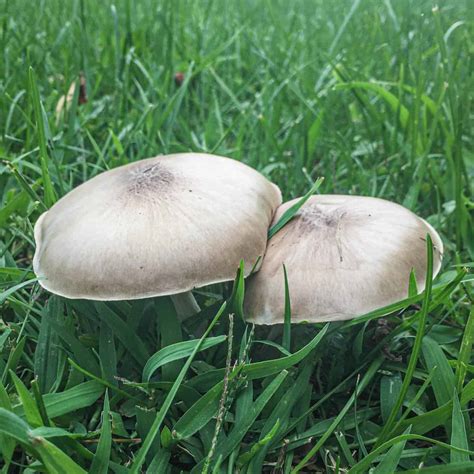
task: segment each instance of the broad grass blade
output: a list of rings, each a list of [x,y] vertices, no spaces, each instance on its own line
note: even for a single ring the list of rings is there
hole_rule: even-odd
[[[100,437],[96,452],[91,466],[89,472],[91,474],[107,474],[108,472],[112,441],[111,424],[109,415],[110,407],[108,392],[106,392],[105,395],[102,416],[102,425]]]
[[[192,354],[196,346],[200,343],[200,339],[195,339],[176,343],[165,347],[150,357],[144,367],[142,377],[143,381],[149,381],[157,369],[171,362],[188,357]],[[199,351],[203,351],[219,344],[226,340],[226,335],[206,338],[200,346]]]

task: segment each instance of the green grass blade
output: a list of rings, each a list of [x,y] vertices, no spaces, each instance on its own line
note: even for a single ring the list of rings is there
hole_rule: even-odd
[[[42,437],[32,437],[32,444],[40,456],[42,461],[46,468],[48,473],[55,474],[60,474],[64,473],[73,474],[86,474],[88,473],[76,463],[66,454],[56,446]]]
[[[182,359],[190,356],[193,352],[196,346],[200,344],[199,352],[206,350],[219,344],[226,340],[226,335],[211,337],[204,340],[201,345],[199,339],[190,340],[181,342],[167,346],[160,350],[149,358],[143,370],[142,381],[149,381],[157,369],[171,362]]]
[[[44,191],[44,201],[47,208],[51,207],[57,199],[51,179],[48,167],[49,157],[48,157],[44,118],[35,75],[33,68],[29,67],[29,86],[36,122],[40,152],[40,161]]]
[[[248,365],[243,368],[243,375],[247,376],[251,380],[267,376],[272,375],[295,365],[305,359],[318,345],[324,337],[330,325],[326,324],[308,344],[298,351],[288,356],[277,359],[253,363]]]
[[[16,292],[19,290],[24,288],[37,282],[39,280],[36,278],[34,278],[21,283],[20,283],[9,288],[1,293],[0,294],[0,304],[3,304],[5,300],[11,296]]]
[[[68,359],[69,364],[80,373],[91,379],[88,383],[93,382],[103,387],[103,391],[107,388],[121,395],[125,398],[132,398],[139,402],[139,399],[133,395],[124,390],[120,389],[117,384],[114,384],[89,372],[70,359]],[[139,387],[143,384],[127,382],[127,385]]]
[[[219,382],[209,390],[192,405],[182,416],[176,423],[173,430],[173,437],[178,440],[189,438],[202,428],[214,417],[218,410],[219,406],[219,400],[221,396],[224,383],[223,381]],[[233,380],[239,373],[242,367],[241,366],[232,371],[229,377],[229,381]]]
[[[284,213],[280,218],[269,230],[268,235],[268,239],[270,239],[288,223],[296,214],[299,210],[314,193],[318,190],[324,179],[321,177],[316,180],[310,190],[292,206],[284,212]]]
[[[12,330],[10,329],[5,329],[3,333],[0,337],[0,352],[2,352],[6,342],[7,342],[9,338],[12,333]]]
[[[113,385],[117,386],[117,381],[115,377],[117,376],[117,354],[114,336],[112,329],[103,321],[101,321],[99,339],[99,357],[101,368],[103,378]]]
[[[408,418],[400,424],[404,428],[411,425],[413,427],[412,432],[419,434],[423,434],[428,432],[439,426],[441,426],[447,422],[452,414],[452,410],[453,402],[451,401],[442,406],[430,411],[414,417]],[[462,407],[474,399],[474,380],[471,380],[465,387],[461,393],[460,402]]]
[[[457,393],[455,390],[453,397],[452,423],[451,438],[451,445],[465,450],[469,450],[469,438],[467,434],[465,421]],[[470,457],[469,454],[452,450],[450,458],[451,463],[458,463],[470,461]]]
[[[158,319],[161,339],[161,347],[163,348],[173,345],[182,341],[183,337],[182,328],[175,305],[170,297],[163,297],[155,300],[155,306]],[[161,375],[164,380],[172,381],[176,379],[182,367],[182,362],[178,359],[162,366]]]
[[[402,126],[406,127],[408,124],[410,116],[409,110],[403,105],[395,95],[390,92],[382,85],[374,82],[353,81],[353,82],[337,84],[335,89],[362,89],[372,91],[385,100],[392,110],[393,112],[397,113]]]
[[[428,233],[426,238],[427,244],[427,269],[423,302],[415,341],[409,361],[407,369],[397,401],[393,406],[392,410],[379,436],[374,449],[378,448],[386,439],[386,436],[390,433],[392,429],[399,411],[402,406],[413,376],[421,349],[428,312],[431,295],[432,286],[433,264],[433,246],[431,238]]]
[[[279,429],[280,421],[277,419],[274,425],[271,429],[268,434],[258,441],[251,446],[250,450],[246,452],[239,456],[237,460],[237,465],[242,466],[248,463],[266,446],[270,443]]]
[[[154,473],[164,474],[168,473],[170,468],[169,461],[171,456],[171,452],[163,449],[159,449],[149,466],[146,472],[148,474],[156,474]]]
[[[191,354],[173,385],[156,417],[150,430],[135,458],[135,460],[131,468],[131,472],[135,474],[139,473],[142,466],[145,461],[145,458],[152,444],[160,429],[161,425],[168,410],[172,403],[177,391],[183,380],[190,365],[201,345],[208,335],[223,313],[226,307],[226,303],[224,303],[210,324]]]
[[[224,461],[238,445],[257,418],[265,406],[269,401],[288,374],[286,370],[284,370],[272,380],[259,397],[252,403],[251,407],[235,425],[225,440],[219,443],[216,448],[215,455],[217,458],[221,457]],[[201,463],[196,466],[195,470],[199,470]]]
[[[441,406],[450,401],[452,397],[452,391],[455,384],[455,379],[453,371],[442,349],[437,342],[428,336],[424,338],[422,345],[422,352],[428,370],[432,370],[435,366],[436,368],[432,381],[432,385],[434,393],[438,406]]]
[[[322,421],[316,423],[307,429],[303,431],[305,424],[300,422],[300,425],[297,430],[297,434],[293,441],[290,441],[287,446],[288,450],[293,450],[302,446],[306,445],[316,438],[319,438],[327,433],[331,429],[336,430],[338,428],[344,431],[354,430],[356,426],[368,420],[376,414],[378,410],[370,408],[359,410],[356,417],[351,413],[345,413],[347,414],[338,420],[336,416],[327,418]],[[338,426],[334,429],[334,423],[337,422]],[[334,430],[334,435],[337,436],[337,432]]]
[[[16,375],[13,371],[10,371],[10,376],[14,384],[21,401],[26,419],[29,424],[35,427],[43,424],[41,416],[39,410],[33,397],[20,379]]]
[[[81,408],[89,406],[95,402],[104,392],[103,386],[95,381],[89,381],[78,385],[63,392],[43,395],[43,398],[47,414],[50,419],[58,417],[72,412]],[[23,405],[18,405],[14,407],[15,413],[19,415],[25,413]]]
[[[4,463],[6,467],[5,470],[8,470],[9,464],[10,464],[15,447],[15,443],[14,439],[4,434],[0,434],[0,453],[2,454]],[[12,410],[11,403],[7,392],[5,388],[0,381],[0,409],[3,409],[9,412]]]
[[[236,314],[241,321],[245,319],[243,307],[244,302],[245,288],[244,276],[245,270],[244,271],[245,264],[243,260],[241,260],[237,272],[236,278],[234,279],[234,283],[232,293],[229,299],[229,305],[230,311]]]
[[[41,321],[40,331],[37,342],[37,348],[34,355],[34,371],[38,379],[39,388],[42,393],[47,393],[56,383],[58,378],[61,378],[61,373],[64,360],[64,355],[61,350],[59,337],[50,323],[51,320],[59,322],[63,315],[63,305],[61,299],[55,296],[52,296],[45,307]]]
[[[29,434],[33,437],[42,437],[47,439],[54,438],[70,438],[68,439],[82,438],[84,434],[78,433],[71,433],[61,428],[55,427],[45,426],[41,426],[41,427],[30,429]]]
[[[416,469],[412,469],[401,471],[397,471],[397,473],[410,474],[445,474],[447,473],[464,474],[462,473],[471,474],[474,472],[474,461],[468,461],[470,462],[455,463],[451,463],[447,465],[443,463],[443,464]]]
[[[154,409],[145,409],[137,405],[136,410],[136,423],[137,433],[142,440],[146,438],[151,428],[156,417],[157,411]],[[152,444],[149,452],[146,458],[148,461],[153,460],[153,456],[161,451],[161,443],[160,437],[156,437]]]
[[[403,441],[418,440],[433,444],[444,448],[448,450],[453,450],[459,452],[464,452],[468,454],[474,454],[474,452],[462,449],[424,436],[412,434],[405,434],[395,437],[384,443],[373,451],[355,466],[349,470],[348,474],[361,474],[366,472],[374,460],[386,450],[392,446]]]
[[[282,346],[289,352],[291,352],[291,304],[287,273],[285,265],[283,265],[284,276],[285,292],[284,320],[283,331]]]
[[[145,364],[149,357],[148,352],[144,345],[135,332],[131,331],[130,328],[124,320],[113,310],[105,303],[96,302],[94,305],[97,311],[99,318],[107,324],[121,342],[127,349],[132,357],[134,357],[141,367]]]
[[[247,377],[249,380],[253,380],[273,375],[289,368],[297,364],[306,358],[318,345],[321,342],[329,328],[329,324],[326,324],[307,345],[296,352],[285,357],[248,364],[243,367],[242,371],[242,375]],[[210,385],[217,383],[224,376],[224,369],[218,369],[206,373],[196,377],[189,382],[190,386],[207,388]]]
[[[395,433],[398,434],[398,430],[401,425],[411,412],[421,397],[425,392],[430,385],[431,385],[431,381],[434,374],[437,368],[433,368],[428,375],[421,386],[417,391],[415,395],[407,406],[404,412],[400,418],[395,425],[391,433],[391,434]],[[413,427],[410,424],[409,427]],[[423,434],[422,432],[418,434]]]
[[[91,466],[89,472],[91,474],[107,474],[109,467],[109,461],[111,450],[112,441],[111,424],[109,415],[110,407],[108,393],[107,391],[105,394],[102,416],[102,425],[100,437],[96,452]]]
[[[18,343],[18,344],[11,349],[9,356],[2,375],[1,384],[6,383],[7,376],[11,370],[15,370],[18,363],[23,353],[26,341],[24,336]]]
[[[42,423],[44,425],[47,427],[51,427],[51,423],[48,417],[45,406],[43,397],[39,388],[37,379],[35,379],[31,382],[31,386],[34,396],[35,402],[41,417]]]
[[[385,423],[388,420],[391,412],[398,398],[401,388],[402,382],[399,374],[391,376],[386,376],[382,377],[381,381],[380,394],[380,402],[382,418]]]
[[[89,131],[89,130],[85,129],[85,132],[88,138],[91,143],[96,154],[98,156],[97,165],[99,165],[99,163],[103,166],[105,170],[109,170],[109,166],[105,159],[104,155],[102,151],[93,137]]]
[[[50,318],[49,323],[57,334],[65,344],[76,361],[82,366],[86,367],[87,370],[95,374],[100,374],[100,367],[97,362],[95,355],[90,347],[86,347],[75,335],[75,329],[70,320],[65,319],[59,320]]]
[[[7,225],[9,218],[17,213],[22,214],[24,213],[30,201],[28,194],[24,191],[20,191],[15,196],[11,197],[9,201],[3,204],[0,210],[0,228],[1,228]]]
[[[29,427],[27,423],[19,417],[13,413],[5,409],[0,407],[0,433],[4,436],[14,439],[17,441],[26,445],[30,445],[30,439],[28,435]]]
[[[324,434],[297,465],[292,469],[291,473],[295,474],[301,471],[312,458],[324,444],[326,441],[333,433],[336,428],[347,413],[354,403],[356,399],[365,388],[380,367],[383,361],[380,357],[379,359],[374,360],[365,373],[357,389],[351,396],[348,401],[338,415],[331,424]]]
[[[40,207],[44,211],[48,210],[40,197],[36,192],[36,188],[38,188],[40,183],[40,178],[31,185],[30,185],[23,175],[14,164],[6,160],[1,160],[10,170],[14,176],[23,192],[18,194],[6,205],[0,210],[0,225],[4,224],[8,218],[14,211],[18,211],[22,206],[24,199],[24,197],[29,196],[33,201],[38,202]]]
[[[68,456],[61,450],[41,436],[38,436],[36,431],[31,429],[23,420],[13,413],[0,407],[0,433],[13,438],[26,446],[31,450],[38,453],[49,473],[56,474],[60,474],[65,472],[72,474],[86,474],[86,472]]]
[[[261,340],[260,338],[259,340],[255,340],[251,343],[254,344],[260,344],[272,347],[276,349],[282,354],[285,356],[289,356],[292,354],[291,353],[279,344],[273,341]]]
[[[456,386],[459,393],[462,389],[466,374],[466,368],[470,363],[472,351],[472,346],[474,339],[474,305],[471,309],[464,331],[459,354],[457,361],[456,374]]]
[[[384,456],[382,461],[378,465],[372,472],[372,474],[390,474],[394,473],[399,463],[405,447],[406,443],[406,438],[398,443],[393,445],[389,450]],[[406,434],[410,434],[411,426],[403,433]]]
[[[344,324],[345,327],[349,327],[363,323],[382,316],[402,310],[413,304],[417,303],[425,297],[425,293],[421,293],[415,297],[408,298],[399,302],[395,303],[373,311],[349,321]],[[433,292],[435,296],[429,308],[430,312],[437,307],[442,304],[445,299],[456,289],[466,276],[466,270],[462,269],[450,282],[437,288],[437,292]]]
[[[409,290],[408,294],[409,298],[418,295],[418,290],[416,278],[415,271],[413,268],[410,273],[409,284]]]
[[[268,451],[270,449],[278,443],[283,442],[285,432],[290,422],[292,412],[296,406],[301,400],[310,383],[310,377],[314,368],[315,361],[308,360],[300,372],[296,379],[283,394],[263,426],[260,431],[260,440],[262,440],[271,432],[278,421],[278,428],[270,441],[261,447],[249,467],[251,472],[259,472],[263,470],[263,464]]]

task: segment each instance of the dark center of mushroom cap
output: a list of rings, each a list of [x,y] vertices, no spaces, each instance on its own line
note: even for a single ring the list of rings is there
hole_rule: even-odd
[[[308,230],[319,230],[322,228],[337,228],[341,220],[346,213],[346,210],[342,207],[333,208],[328,206],[313,204],[303,206],[299,213],[300,219],[300,225]]]
[[[176,175],[160,163],[156,163],[152,164],[148,163],[141,163],[131,169],[129,174],[126,177],[127,185],[126,189],[129,196],[136,197],[155,197],[162,196],[170,191],[176,179]]]

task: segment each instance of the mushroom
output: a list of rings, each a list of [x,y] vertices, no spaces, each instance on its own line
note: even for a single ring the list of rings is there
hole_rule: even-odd
[[[434,247],[433,277],[440,271],[443,243],[436,231],[428,223],[400,205],[376,198],[355,196],[329,195],[318,195],[310,198],[301,208],[290,222],[271,238],[259,272],[248,279],[246,286],[245,313],[248,321],[257,324],[283,324],[285,300],[283,264],[287,270],[289,291],[291,296],[291,322],[317,322],[350,319],[408,297],[410,272],[414,268],[418,290],[424,290],[426,271],[426,234],[430,234]],[[296,203],[297,199],[280,205],[274,218],[275,224],[285,211]]]
[[[41,285],[49,291],[67,298],[80,298],[98,300],[114,300],[135,299],[186,292],[194,288],[233,279],[240,260],[244,260],[244,274],[248,275],[266,247],[268,228],[276,208],[282,203],[280,189],[250,167],[229,158],[197,153],[183,153],[146,159],[104,172],[74,189],[40,217],[35,226],[36,250],[33,261],[33,267]]]

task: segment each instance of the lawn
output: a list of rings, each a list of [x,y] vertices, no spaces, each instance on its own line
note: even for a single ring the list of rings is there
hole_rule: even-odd
[[[0,460],[1,472],[100,473],[258,472],[277,473],[474,473],[472,406],[474,391],[472,346],[474,334],[472,270],[474,257],[473,207],[474,137],[472,132],[474,77],[474,3],[470,0],[425,1],[421,0],[234,0],[124,0],[97,2],[90,0],[0,0]],[[41,213],[67,192],[102,171],[151,156],[190,151],[228,156],[252,166],[281,187],[284,202],[305,194],[319,177],[325,178],[316,193],[374,196],[400,203],[428,221],[441,235],[445,249],[442,270],[426,291],[387,308],[350,321],[286,326],[283,331],[245,324],[240,310],[246,282],[242,278],[194,291],[202,311],[180,324],[168,297],[112,303],[64,299],[42,290],[31,268],[35,246],[33,227]],[[69,101],[62,99],[73,83],[77,85]]]

